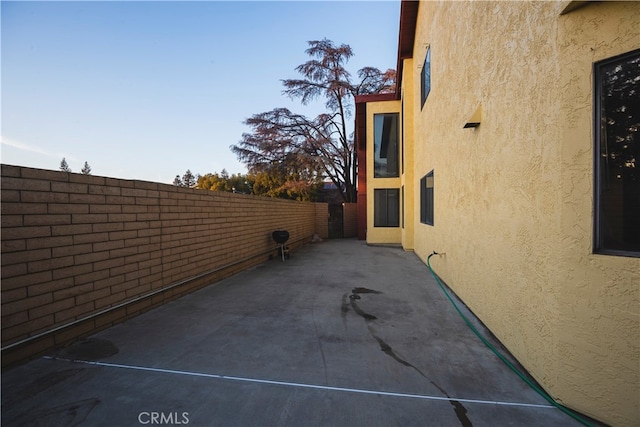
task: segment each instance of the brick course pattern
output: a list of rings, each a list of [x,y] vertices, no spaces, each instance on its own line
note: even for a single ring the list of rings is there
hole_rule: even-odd
[[[308,242],[316,232],[322,238],[328,237],[328,209],[325,203],[306,203],[252,196],[183,188],[157,183],[116,179],[6,165],[2,165],[1,265],[2,365],[6,366],[26,359],[113,324],[276,256],[276,245],[271,236],[275,229],[287,229],[291,235],[287,246],[294,248]]]

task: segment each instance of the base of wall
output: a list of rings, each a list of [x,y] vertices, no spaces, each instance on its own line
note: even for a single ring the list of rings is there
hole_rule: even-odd
[[[180,281],[163,288],[121,303],[102,311],[55,328],[6,346],[1,349],[2,371],[9,369],[57,349],[64,347],[80,339],[91,335],[193,292],[272,259],[279,260],[276,254],[276,247],[272,250],[249,257]],[[310,236],[305,238],[287,243],[289,249],[300,247],[311,240]]]

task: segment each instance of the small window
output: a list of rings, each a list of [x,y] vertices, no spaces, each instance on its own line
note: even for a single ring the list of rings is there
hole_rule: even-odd
[[[429,94],[430,90],[430,47],[428,47],[424,63],[422,68],[421,75],[421,108],[423,107]]]
[[[399,113],[389,113],[385,114],[374,114],[374,178],[399,177],[398,140],[398,129]]]
[[[425,224],[434,225],[434,172],[432,171],[420,179],[420,221]]]
[[[374,189],[374,227],[399,227],[399,189]]]
[[[594,252],[633,256],[640,256],[640,62],[640,49],[627,54],[594,64],[595,100],[595,195]]]

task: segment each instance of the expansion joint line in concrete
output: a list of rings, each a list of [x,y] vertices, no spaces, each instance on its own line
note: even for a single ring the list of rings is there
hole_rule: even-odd
[[[162,373],[205,378],[212,378],[233,381],[275,385],[310,389],[334,391],[385,396],[428,400],[445,401],[454,401],[466,403],[504,406],[557,409],[555,406],[542,404],[496,401],[433,396],[417,394],[382,391],[319,385],[270,380],[223,375],[158,368],[130,365],[93,361],[75,360],[46,356],[43,359],[55,361],[59,361],[111,368],[127,369],[131,370]]]

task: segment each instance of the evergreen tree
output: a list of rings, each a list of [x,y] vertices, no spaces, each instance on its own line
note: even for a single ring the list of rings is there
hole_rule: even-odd
[[[91,175],[91,168],[87,161],[86,160],[82,169],[81,168],[81,173],[85,175]]]
[[[63,157],[62,161],[60,163],[60,170],[64,172],[71,173],[72,171],[68,164],[66,160],[67,159]]]
[[[176,175],[175,179],[174,177],[173,185],[181,187],[183,186],[183,183],[179,175]]]
[[[184,187],[192,188],[196,185],[196,181],[195,177],[189,169],[185,172],[185,173],[182,178],[182,182]]]

